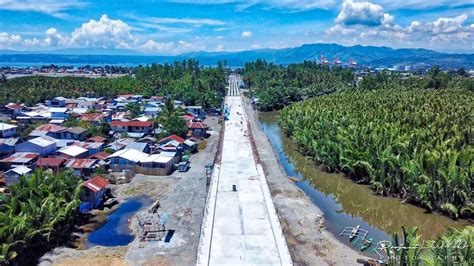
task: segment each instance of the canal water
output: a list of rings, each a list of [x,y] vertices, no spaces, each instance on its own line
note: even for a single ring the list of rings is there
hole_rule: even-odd
[[[359,225],[364,229],[369,230],[368,237],[372,237],[374,241],[389,240],[392,233],[400,232],[401,226],[409,227],[414,226],[419,226],[419,233],[423,234],[423,239],[431,239],[443,232],[449,227],[461,227],[468,223],[464,221],[456,221],[441,215],[428,213],[423,209],[410,204],[403,204],[396,198],[378,196],[373,194],[372,190],[367,186],[356,184],[351,180],[341,174],[326,173],[319,170],[311,159],[305,157],[299,153],[295,145],[282,131],[278,126],[277,113],[261,113],[259,117],[260,125],[271,143],[278,156],[279,160],[287,175],[305,179],[305,181],[294,183],[307,194],[317,207],[323,210],[327,229],[336,236],[347,226],[354,226]]]
[[[106,223],[96,230],[90,233],[87,240],[87,246],[94,246],[98,245],[103,246],[125,246],[134,240],[134,237],[128,228],[129,222],[133,217],[136,212],[149,205],[152,204],[152,200],[147,197],[134,197],[128,199],[124,202],[112,213],[107,218]]]

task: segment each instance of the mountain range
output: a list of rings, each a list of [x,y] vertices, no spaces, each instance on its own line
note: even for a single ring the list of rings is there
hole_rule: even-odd
[[[220,60],[226,60],[228,65],[236,67],[242,66],[247,62],[261,59],[278,64],[287,64],[301,62],[305,60],[319,61],[323,52],[330,63],[336,57],[345,64],[351,59],[358,62],[359,66],[384,67],[392,67],[396,65],[437,65],[448,68],[456,68],[463,67],[469,69],[474,69],[474,54],[457,54],[445,53],[424,49],[395,49],[387,47],[365,46],[358,45],[354,46],[344,46],[336,44],[319,44],[306,44],[298,47],[278,49],[263,49],[232,52],[194,52],[171,56],[159,56],[145,55],[135,51],[129,50],[99,49],[68,49],[43,52],[24,52],[0,50],[0,65],[36,65],[47,64],[70,65],[83,65],[87,64],[102,65],[108,64],[113,65],[133,65],[157,63],[168,63],[178,60],[182,60],[191,58],[199,60],[202,65],[214,65]]]

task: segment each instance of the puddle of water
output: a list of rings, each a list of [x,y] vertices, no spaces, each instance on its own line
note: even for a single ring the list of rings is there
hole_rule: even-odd
[[[279,160],[287,175],[305,179],[295,184],[307,194],[316,206],[323,211],[326,222],[326,226],[330,232],[337,236],[347,226],[354,226],[358,224],[363,228],[369,231],[369,235],[374,241],[389,240],[389,235],[395,232],[400,232],[401,226],[419,226],[419,233],[423,234],[423,239],[431,239],[443,232],[449,227],[461,227],[469,223],[463,220],[455,221],[445,216],[427,212],[423,209],[410,204],[403,204],[396,198],[378,196],[373,194],[372,190],[367,186],[356,184],[341,174],[333,174],[320,171],[311,160],[304,157],[297,151],[296,146],[280,129],[277,122],[277,113],[260,113],[260,125],[277,153]]]
[[[116,211],[115,211],[108,216],[106,223],[96,230],[88,235],[87,242],[88,247],[97,245],[106,246],[123,246],[128,244],[134,240],[134,237],[128,228],[129,220],[133,218],[136,212],[152,203],[152,199],[145,197],[133,197],[120,204]]]

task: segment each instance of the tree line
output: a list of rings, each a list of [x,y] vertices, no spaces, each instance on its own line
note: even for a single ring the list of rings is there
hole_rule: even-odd
[[[168,97],[181,100],[187,105],[201,105],[206,108],[213,107],[219,107],[225,94],[227,66],[220,61],[216,67],[206,67],[200,66],[198,61],[190,59],[168,64],[155,64],[137,67],[135,76],[94,78],[82,77],[57,77],[33,76],[13,78],[0,83],[0,104],[11,102],[23,103],[31,105],[59,96],[71,98],[83,96],[98,97],[113,97],[119,94],[124,94],[128,93],[141,94],[147,97],[155,95]]]

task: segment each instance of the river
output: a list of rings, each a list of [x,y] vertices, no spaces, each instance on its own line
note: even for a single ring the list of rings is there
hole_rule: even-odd
[[[414,226],[419,226],[419,233],[423,234],[423,239],[432,239],[450,227],[461,227],[469,223],[462,220],[456,221],[441,215],[427,212],[423,209],[410,204],[402,204],[399,199],[374,195],[369,186],[356,184],[351,180],[341,174],[328,173],[320,171],[311,160],[306,158],[298,152],[294,143],[280,129],[277,122],[277,113],[260,113],[259,118],[260,125],[271,143],[277,154],[279,160],[287,175],[305,179],[305,181],[294,183],[308,195],[315,205],[323,211],[326,222],[326,226],[330,232],[337,236],[347,226],[354,226],[358,224],[369,232],[368,236],[372,237],[374,241],[389,240],[389,235],[395,232],[400,232],[401,226],[409,227]]]

